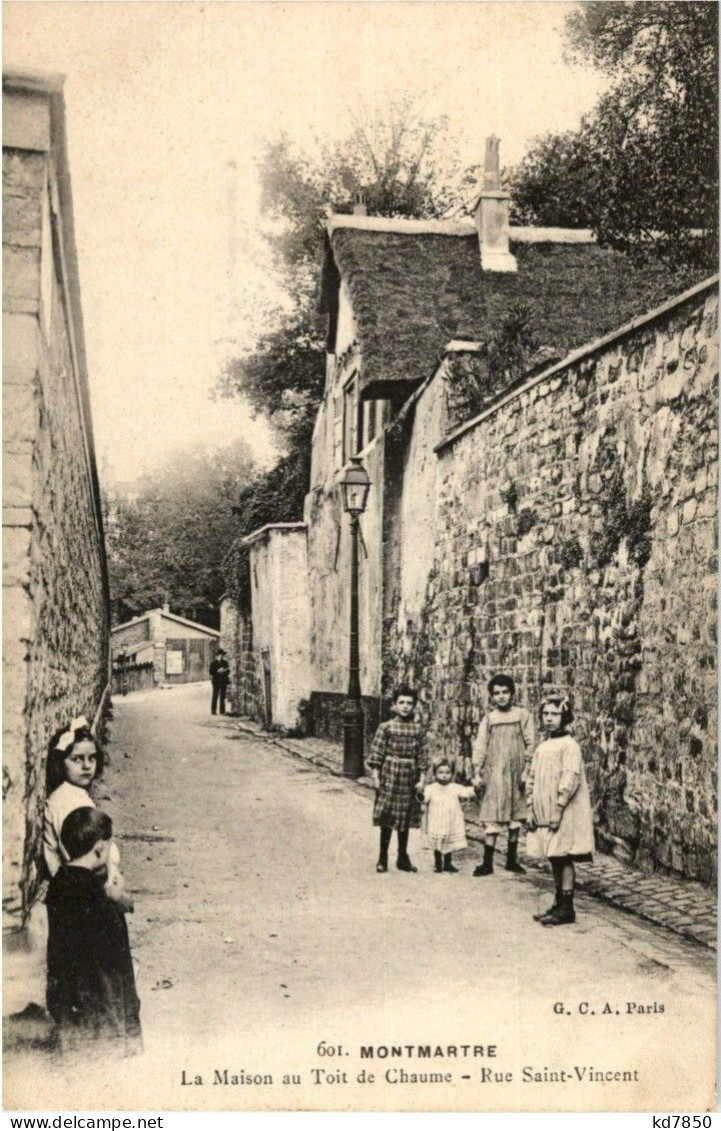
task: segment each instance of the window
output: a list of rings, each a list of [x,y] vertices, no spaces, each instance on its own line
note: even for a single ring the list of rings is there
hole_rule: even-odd
[[[344,386],[343,395],[343,446],[342,461],[344,465],[350,457],[357,454],[360,448],[359,425],[360,407],[358,397],[358,376],[355,372],[348,383]]]
[[[373,400],[371,401],[365,401],[363,406],[364,410],[364,447],[368,444],[375,438],[377,427],[377,402]]]
[[[339,468],[343,466],[343,393],[338,393],[333,398],[333,463],[334,467]]]
[[[388,401],[384,400],[370,400],[363,402],[362,409],[363,422],[362,437],[362,447],[367,446],[380,433],[386,422]]]

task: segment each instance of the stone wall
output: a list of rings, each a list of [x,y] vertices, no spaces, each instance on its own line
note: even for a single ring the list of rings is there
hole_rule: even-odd
[[[71,222],[68,190],[53,180],[64,156],[37,147],[54,144],[50,101],[34,97],[27,113],[22,92],[4,91],[5,137],[14,144],[3,151],[4,202],[3,357],[4,429],[3,439],[4,613],[3,625],[4,737],[4,845],[3,906],[8,926],[20,921],[33,901],[38,882],[48,742],[53,732],[80,712],[94,720],[104,700],[109,678],[108,635],[108,597],[102,525],[83,360],[79,292],[71,273],[75,253],[67,238]],[[35,124],[32,148],[23,148],[22,129]]]
[[[232,598],[226,595],[222,598],[220,608],[220,644],[227,652],[230,669],[229,702],[232,713],[249,717],[259,722],[263,721],[263,701],[258,658],[253,647],[252,620],[250,612],[238,608]]]
[[[131,622],[124,626],[118,626],[112,630],[111,641],[113,651],[116,652],[122,648],[145,641],[150,639],[150,623],[147,617],[135,622]]]
[[[485,707],[487,678],[496,671],[507,671],[517,680],[520,702],[535,708],[548,688],[571,691],[595,807],[599,846],[643,866],[668,868],[710,882],[716,874],[716,679],[717,303],[716,287],[707,284],[515,390],[442,444],[442,374],[427,386],[408,415],[405,439],[385,454],[397,464],[387,481],[384,523],[388,546],[384,614],[384,690],[403,677],[420,686],[432,744],[455,756],[467,753]]]

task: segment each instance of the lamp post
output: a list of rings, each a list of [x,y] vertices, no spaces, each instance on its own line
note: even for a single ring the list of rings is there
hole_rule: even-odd
[[[363,751],[364,739],[363,730],[364,726],[359,671],[358,618],[358,542],[359,518],[365,509],[370,485],[369,477],[358,456],[351,456],[340,481],[344,508],[350,517],[351,548],[350,623],[349,677],[348,692],[343,715],[344,744],[343,771],[345,776],[356,778],[364,773]]]

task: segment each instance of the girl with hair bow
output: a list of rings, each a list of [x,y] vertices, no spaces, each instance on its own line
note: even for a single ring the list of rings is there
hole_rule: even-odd
[[[541,704],[541,723],[547,737],[535,749],[526,785],[528,807],[526,855],[547,858],[552,866],[556,891],[555,903],[545,912],[535,915],[534,919],[545,927],[570,924],[575,921],[574,896],[576,863],[591,861],[594,848],[594,836],[591,802],[580,747],[567,730],[574,717],[569,701],[564,695],[550,695]]]
[[[47,800],[45,809],[43,854],[51,877],[57,873],[62,864],[67,863],[67,855],[63,847],[60,835],[65,818],[76,809],[96,806],[89,792],[92,783],[101,773],[105,763],[105,753],[94,737],[87,719],[78,715],[69,725],[56,733],[51,740],[47,768]],[[124,911],[133,911],[133,902],[125,890],[117,846],[113,840],[110,849],[106,893]]]

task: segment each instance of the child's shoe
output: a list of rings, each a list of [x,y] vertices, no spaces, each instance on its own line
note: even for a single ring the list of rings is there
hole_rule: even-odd
[[[458,868],[453,865],[452,861],[452,857],[450,853],[445,855],[443,869],[444,872],[449,873],[458,873]]]
[[[517,860],[518,844],[517,840],[512,841],[509,839],[507,851],[507,857],[505,866],[505,870],[517,874],[525,874],[526,870]]]
[[[434,850],[434,872],[438,873],[442,873],[444,869],[443,864],[443,857],[441,852],[437,850]]]
[[[406,872],[417,872],[417,868],[412,863],[409,857],[407,856],[399,856],[397,860],[397,869]]]
[[[551,906],[544,911],[535,913],[533,916],[533,920],[537,922],[541,922],[546,919],[549,915],[554,915],[560,906],[561,898],[561,893],[558,888],[555,893],[554,900]]]
[[[495,846],[486,844],[484,847],[484,856],[483,863],[477,866],[474,870],[473,874],[475,877],[493,874],[493,859]]]
[[[573,903],[574,897],[574,892],[561,892],[561,904],[556,910],[541,918],[540,922],[543,927],[551,927],[559,925],[571,924],[575,922],[575,912]]]

